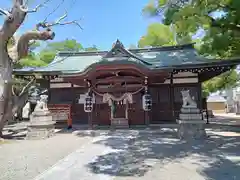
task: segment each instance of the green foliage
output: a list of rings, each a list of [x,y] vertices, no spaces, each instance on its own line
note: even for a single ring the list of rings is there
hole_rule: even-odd
[[[203,29],[205,32],[204,36],[201,40],[202,42],[198,44],[198,49],[200,54],[207,56],[211,56],[220,59],[232,57],[240,56],[240,0],[195,0],[173,1],[164,1],[160,0],[155,3],[151,1],[149,3],[143,10],[144,13],[151,16],[155,16],[164,15],[163,23],[166,25],[175,25],[175,30],[177,37],[182,36],[186,37],[186,33],[190,37],[196,33],[199,29]],[[203,84],[205,94],[219,90],[229,87],[235,86],[238,80],[237,72],[233,71],[230,71],[208,81]]]
[[[223,90],[228,88],[232,88],[236,86],[236,79],[238,82],[239,78],[239,77],[236,71],[235,70],[231,70],[231,71],[226,72],[222,74],[221,75],[216,77],[209,81],[204,82],[202,86],[203,88],[203,93],[204,97],[206,97],[211,93],[216,92],[218,90]]]
[[[36,48],[40,47],[40,43],[38,42],[33,43],[30,47],[28,56],[22,59],[14,65],[15,68],[30,67],[38,67],[45,66],[53,61],[54,58],[59,51],[72,51],[76,52],[83,51],[96,51],[97,49],[96,45],[91,46],[93,47],[83,48],[83,46],[75,40],[73,39],[71,40],[67,39],[67,40],[56,42],[51,42],[49,43],[42,49],[37,53],[35,52]],[[8,43],[10,44],[9,46],[14,43],[11,41]]]
[[[86,51],[97,51],[98,50],[96,45],[92,45],[94,46],[83,49]]]
[[[19,67],[17,68],[22,67],[39,67],[47,65],[47,63],[38,58],[39,57],[29,55],[28,57],[27,55],[27,57],[20,60],[18,64]],[[15,68],[17,66],[16,64]]]
[[[140,39],[138,43],[138,47],[143,48],[141,47],[151,46],[155,47],[159,46],[168,45],[175,45],[176,43],[174,36],[174,34],[171,30],[169,26],[166,26],[162,24],[157,23],[153,23],[155,24],[152,24],[148,27],[147,34]]]
[[[83,49],[82,45],[75,40],[73,39],[69,40],[71,39],[66,39],[66,40],[58,42],[54,42],[48,43],[46,49],[50,51],[73,51],[78,52]]]
[[[41,49],[38,53],[35,52],[36,48],[40,47],[40,43],[39,42],[35,42],[30,46],[28,56],[22,59],[16,63],[14,64],[14,68],[33,67],[38,67],[45,66],[52,62],[57,52],[62,51],[71,51],[78,52],[83,50],[88,51],[96,51],[97,47],[94,45],[90,47],[84,49],[80,43],[79,44],[76,40],[72,40],[66,39],[68,40],[57,42],[51,42],[47,44],[45,48]],[[14,84],[14,88],[17,93],[26,85],[26,81],[24,81],[17,79],[13,79],[15,80]],[[14,39],[10,39],[8,46],[11,47],[14,43]]]
[[[147,34],[140,39],[138,43],[138,47],[142,48],[143,47],[150,46],[154,47],[161,46],[168,46],[180,44],[187,44],[192,42],[192,41],[191,37],[187,34],[181,34],[178,35],[175,30],[176,28],[174,25],[170,26],[158,23],[154,23],[148,26]]]
[[[39,42],[35,42],[31,44],[29,48],[29,51],[27,56],[16,63],[14,64],[14,68],[31,67],[36,67],[45,66],[46,64],[46,62],[45,62],[38,58],[39,57],[35,54],[34,50],[40,46],[40,43]]]
[[[57,52],[62,51],[71,51],[78,52],[82,50],[84,50],[83,49],[82,45],[75,40],[74,39],[70,40],[71,39],[65,39],[67,40],[56,42],[51,42],[47,44],[45,48],[40,51],[37,55],[39,60],[45,63],[46,64],[48,64],[52,62]]]

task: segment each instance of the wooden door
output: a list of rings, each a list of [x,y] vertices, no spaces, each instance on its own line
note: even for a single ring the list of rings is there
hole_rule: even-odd
[[[114,102],[115,108],[114,116],[112,117],[117,118],[126,118],[125,115],[126,105],[121,102]]]
[[[144,125],[145,123],[145,116],[144,111],[142,107],[142,94],[140,93],[133,95],[133,103],[131,104],[129,104],[128,112],[129,124],[130,125]]]
[[[162,86],[155,87],[151,87],[150,89],[150,93],[152,97],[153,102],[152,106],[152,110],[149,113],[150,118],[150,122],[151,124],[168,123],[173,121],[173,116],[171,104],[170,91],[170,86],[168,85],[160,85]]]
[[[95,116],[93,122],[94,120],[94,124],[101,125],[109,125],[111,124],[110,117],[110,109],[109,105],[105,103],[100,103],[102,104],[96,104],[95,109]]]
[[[84,110],[83,104],[73,104],[72,107],[72,116],[73,124],[88,124],[88,112],[87,114]]]

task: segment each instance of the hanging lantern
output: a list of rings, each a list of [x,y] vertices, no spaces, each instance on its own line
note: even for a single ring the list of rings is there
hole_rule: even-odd
[[[86,95],[84,103],[84,111],[87,112],[92,112],[93,108],[93,100],[92,96]]]
[[[146,111],[150,111],[152,107],[152,99],[150,94],[144,94],[142,97],[142,102],[143,110]]]

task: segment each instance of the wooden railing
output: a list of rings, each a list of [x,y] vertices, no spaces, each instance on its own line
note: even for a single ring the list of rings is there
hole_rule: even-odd
[[[48,104],[48,108],[52,114],[53,116],[53,120],[57,121],[55,122],[59,122],[66,121],[69,129],[70,128],[72,127],[71,109],[71,105],[67,104]]]

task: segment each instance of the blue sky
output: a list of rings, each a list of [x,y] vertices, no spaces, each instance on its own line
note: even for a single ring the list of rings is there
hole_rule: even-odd
[[[56,36],[55,41],[63,40],[67,38],[71,39],[72,38],[76,39],[85,47],[92,46],[94,43],[98,48],[106,50],[110,48],[113,42],[118,38],[127,47],[131,44],[137,44],[137,43],[141,36],[145,34],[147,29],[148,24],[152,23],[150,19],[142,15],[141,10],[148,2],[148,0],[65,0],[64,4],[53,14],[49,18],[49,20],[53,20],[63,15],[65,10],[69,11],[68,18],[67,20],[81,19],[79,22],[84,29],[82,30],[76,26],[72,25],[54,27],[54,31],[56,32]],[[23,25],[17,33],[20,34],[24,31],[33,29],[35,24],[43,19],[58,5],[61,0],[52,0],[47,7],[43,7],[39,12],[28,15]],[[1,0],[0,6],[8,8],[11,4],[11,0]],[[42,0],[29,0],[31,2],[31,7],[32,7]]]

